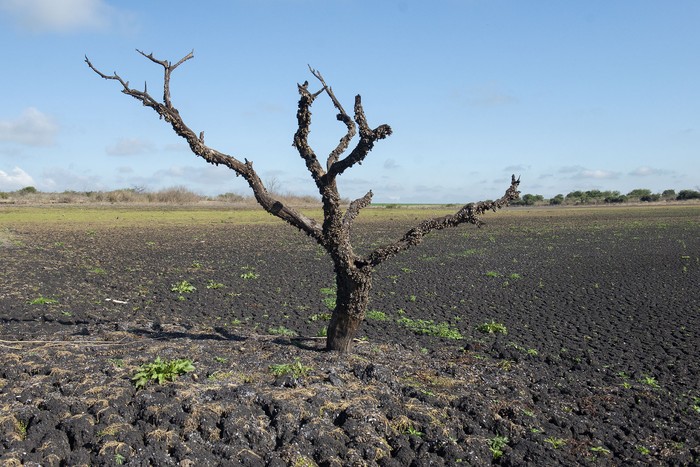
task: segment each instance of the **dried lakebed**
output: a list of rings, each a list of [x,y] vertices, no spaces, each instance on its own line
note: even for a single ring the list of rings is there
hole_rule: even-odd
[[[0,462],[4,465],[299,465],[584,465],[698,465],[700,456],[700,207],[512,211],[489,217],[484,229],[466,227],[440,232],[377,270],[368,318],[350,356],[323,353],[321,336],[333,298],[331,262],[314,243],[286,225],[238,223],[234,212],[209,222],[150,223],[142,227],[114,223],[0,222],[0,358]],[[398,211],[359,223],[354,234],[359,251],[392,239],[410,222]],[[154,360],[191,360],[194,369],[161,384],[150,382],[137,390],[132,377]]]

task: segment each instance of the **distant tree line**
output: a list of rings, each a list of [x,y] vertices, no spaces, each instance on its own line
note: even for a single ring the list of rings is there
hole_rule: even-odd
[[[700,191],[685,189],[678,192],[672,189],[667,189],[660,193],[654,193],[648,189],[635,189],[624,195],[617,191],[602,191],[598,190],[580,191],[572,191],[566,195],[560,194],[548,199],[538,194],[525,194],[519,199],[509,204],[518,206],[549,205],[581,205],[614,204],[630,202],[680,201],[685,200],[700,199]],[[66,191],[55,195],[59,196],[59,202],[67,203],[76,202],[80,200],[112,203],[119,202],[150,202],[173,203],[189,203],[207,200],[212,201],[235,202],[253,201],[248,197],[234,193],[221,194],[215,197],[206,197],[193,192],[182,186],[168,188],[155,192],[150,192],[142,187],[129,188],[102,192],[86,192]],[[0,192],[0,199],[8,199],[12,197],[24,197],[42,194],[34,186],[28,186],[13,192]],[[305,203],[312,204],[319,201],[310,196],[295,196],[288,193],[283,197],[294,198]],[[398,203],[385,207],[399,207]]]
[[[523,194],[520,199],[511,203],[511,205],[529,206],[536,205],[585,205],[608,204],[615,204],[631,202],[649,202],[700,199],[700,191],[685,189],[678,192],[672,189],[667,189],[660,193],[654,193],[648,189],[635,189],[626,194],[616,191],[607,191],[595,190],[581,191],[579,190],[570,192],[567,195],[559,194],[547,200],[543,195],[535,194]]]

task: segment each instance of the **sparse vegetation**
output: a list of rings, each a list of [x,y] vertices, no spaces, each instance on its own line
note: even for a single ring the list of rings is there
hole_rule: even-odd
[[[451,327],[448,323],[444,322],[436,323],[433,320],[411,319],[405,316],[398,319],[397,323],[408,328],[408,329],[417,334],[422,334],[456,340],[458,340],[463,338],[462,334],[456,329]]]

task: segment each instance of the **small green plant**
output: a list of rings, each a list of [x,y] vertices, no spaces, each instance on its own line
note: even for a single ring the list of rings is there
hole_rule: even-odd
[[[215,356],[214,359],[217,363],[222,363],[222,364],[227,362],[228,360],[227,358],[218,356]]]
[[[500,273],[499,273],[496,271],[488,271],[485,273],[486,277],[495,278],[500,277]]]
[[[366,312],[366,318],[369,320],[382,321],[386,321],[388,318],[384,312],[376,310],[371,310]]]
[[[99,275],[103,275],[106,274],[106,270],[102,268],[98,267],[94,267],[96,268],[89,269],[89,272],[93,274]]]
[[[507,334],[507,329],[505,325],[501,323],[495,322],[495,320],[491,320],[490,322],[483,323],[475,328],[481,332],[485,333],[494,334],[498,333],[501,334]]]
[[[29,301],[28,303],[32,305],[40,305],[57,304],[58,300],[51,298],[43,297],[41,294],[40,296],[36,298]]]
[[[550,437],[544,439],[544,441],[551,445],[554,449],[558,449],[566,444],[566,440],[562,438]]]
[[[408,301],[409,300],[411,302],[416,302],[417,298],[417,296],[415,295],[409,295]]]
[[[700,414],[700,397],[694,397],[693,402],[692,408],[696,413]]]
[[[323,312],[322,313],[314,314],[309,317],[309,321],[311,322],[322,321],[328,321],[331,319],[332,315],[331,313]]]
[[[268,329],[268,333],[274,335],[289,337],[293,337],[297,335],[297,333],[283,326],[280,326],[276,327],[272,327]]]
[[[241,273],[240,277],[245,280],[257,279],[259,278],[259,274],[253,271],[248,271]]]
[[[659,389],[660,387],[656,379],[653,377],[649,375],[644,375],[640,380],[640,382],[651,387],[655,389]]]
[[[518,273],[513,273],[509,275],[509,279],[514,280],[518,280],[522,278],[522,276]]]
[[[449,323],[443,322],[439,323],[435,323],[431,320],[424,320],[420,319],[414,320],[404,316],[398,319],[397,323],[406,327],[416,334],[422,334],[450,339],[458,340],[463,338],[460,332],[456,329],[450,327]]]
[[[119,465],[123,465],[126,459],[126,457],[121,454],[117,453],[114,456],[114,458],[115,464]]]
[[[336,295],[337,293],[335,288],[320,288],[320,292],[323,296],[322,300],[327,309],[334,310],[336,306]]]
[[[489,440],[489,449],[491,452],[494,460],[501,458],[503,454],[503,449],[509,441],[508,437],[502,436],[497,435]]]
[[[218,289],[224,287],[224,284],[213,280],[208,280],[206,287],[208,289]]]
[[[172,284],[171,289],[172,292],[176,292],[180,294],[189,293],[196,291],[196,287],[191,284],[188,281],[184,280],[180,282],[175,284]]]
[[[405,434],[407,434],[413,436],[422,437],[423,433],[417,429],[412,425],[410,425],[405,429]]]
[[[636,449],[640,454],[645,455],[645,456],[650,454],[650,449],[644,446],[640,445],[636,446]]]
[[[200,269],[203,267],[202,263],[201,263],[197,261],[193,261],[191,264],[191,268],[194,269]]]
[[[608,455],[612,452],[611,451],[601,446],[597,446],[595,447],[591,447],[590,450],[595,453],[598,454]]]
[[[184,359],[177,359],[164,361],[158,356],[154,361],[155,362],[142,365],[132,379],[137,389],[144,387],[149,381],[154,380],[158,384],[162,384],[166,381],[174,381],[177,376],[193,371],[195,368],[190,360]]]
[[[320,328],[316,335],[318,337],[327,337],[327,327]]]
[[[299,358],[296,358],[294,363],[275,364],[269,366],[269,370],[273,375],[278,376],[290,375],[295,378],[305,377],[313,368],[306,366],[302,364]]]

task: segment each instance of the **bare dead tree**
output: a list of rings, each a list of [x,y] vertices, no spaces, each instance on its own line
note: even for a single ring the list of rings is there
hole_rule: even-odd
[[[294,135],[293,144],[304,162],[321,196],[324,217],[320,223],[285,204],[266,188],[250,161],[219,152],[205,144],[203,131],[198,135],[185,124],[179,112],[172,104],[170,92],[171,74],[176,68],[194,56],[192,51],[174,64],[137,50],[142,55],[164,69],[163,102],[151,96],[145,86],[143,92],[133,88],[116,73],[108,75],[100,71],[85,57],[86,64],[103,79],[118,81],[124,94],[131,96],[152,109],[163,119],[171,125],[176,134],[185,139],[194,153],[210,164],[227,166],[247,181],[258,203],[268,212],[280,218],[310,236],[328,252],[334,264],[337,290],[336,305],[328,327],[326,349],[342,352],[348,351],[359,327],[364,319],[372,283],[372,273],[376,267],[389,258],[420,243],[427,233],[466,223],[482,226],[480,215],[490,210],[496,211],[519,197],[519,180],[512,176],[510,186],[499,200],[466,204],[453,214],[424,221],[409,230],[399,239],[362,256],[353,251],[350,235],[351,226],[362,209],[370,204],[373,195],[372,191],[351,202],[345,211],[341,206],[336,179],[348,169],[364,160],[377,142],[391,135],[392,129],[386,123],[372,129],[368,124],[359,95],[355,96],[353,118],[348,114],[318,71],[309,67],[311,74],[320,84],[320,90],[310,92],[308,80],[298,86],[299,98],[297,114],[298,127]],[[336,118],[345,125],[346,131],[335,148],[329,154],[323,167],[308,141],[311,125],[311,106],[320,94],[326,94],[338,112]],[[358,141],[348,154],[350,143],[359,132]]]

